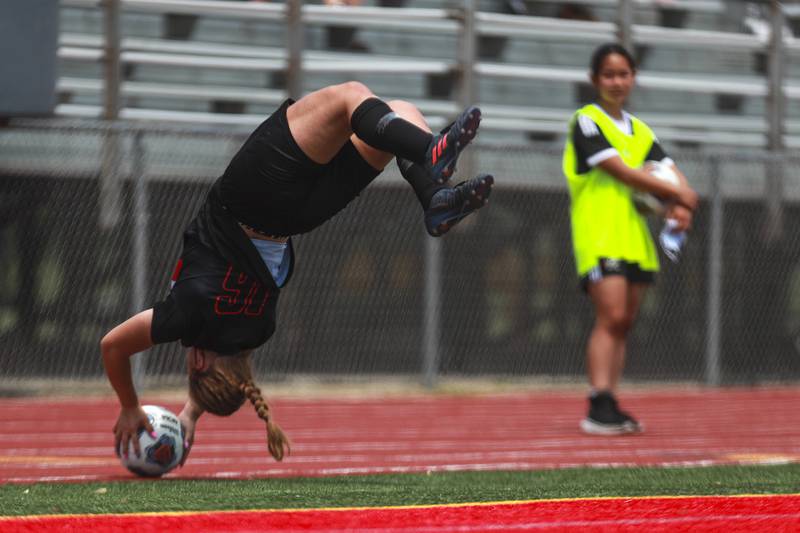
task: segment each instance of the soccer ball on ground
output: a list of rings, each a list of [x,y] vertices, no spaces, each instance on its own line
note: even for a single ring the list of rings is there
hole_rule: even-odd
[[[136,475],[144,477],[160,477],[175,468],[181,461],[184,451],[183,443],[184,439],[180,421],[176,415],[163,407],[152,405],[145,405],[143,408],[156,435],[155,440],[143,427],[138,434],[141,451],[140,457],[136,456],[133,447],[133,443],[129,443],[129,451],[127,460],[122,454],[122,444],[120,444],[119,456],[123,466]]]
[[[668,203],[657,196],[649,192],[634,190],[632,194],[632,199],[637,211],[645,215],[649,215],[664,216],[668,207]],[[676,185],[680,185],[680,179],[671,166],[659,161],[647,161],[644,166],[644,170],[653,176],[663,181]]]

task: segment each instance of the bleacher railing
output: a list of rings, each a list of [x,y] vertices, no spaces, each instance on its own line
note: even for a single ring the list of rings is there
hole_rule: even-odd
[[[336,7],[303,4],[300,0],[289,0],[285,4],[233,2],[206,0],[62,0],[62,5],[105,10],[105,36],[62,34],[59,57],[65,60],[104,63],[104,80],[60,78],[59,88],[83,92],[104,92],[105,106],[61,104],[56,113],[69,116],[158,120],[167,116],[163,110],[120,107],[120,95],[174,96],[183,90],[188,99],[235,98],[247,102],[279,102],[287,96],[300,97],[303,77],[310,73],[353,72],[417,73],[440,74],[455,72],[457,101],[428,100],[414,101],[426,115],[440,116],[441,122],[465,104],[479,101],[475,85],[478,77],[584,82],[587,77],[586,69],[483,61],[476,56],[476,41],[481,36],[509,36],[582,43],[597,43],[617,39],[627,44],[662,45],[700,49],[763,51],[770,58],[768,76],[691,75],[642,71],[637,78],[641,87],[688,94],[732,94],[766,99],[763,120],[753,121],[751,117],[728,117],[713,115],[690,117],[670,113],[641,115],[658,127],[661,139],[716,144],[766,147],[776,150],[800,145],[800,121],[786,121],[786,100],[800,100],[800,84],[785,79],[785,61],[788,56],[800,56],[800,42],[783,33],[786,9],[776,0],[771,1],[770,35],[657,27],[632,23],[630,13],[633,6],[653,4],[652,0],[583,0],[585,4],[615,6],[619,14],[616,23],[570,20],[480,12],[476,0],[463,0],[459,8],[443,9],[424,8]],[[288,30],[285,48],[267,48],[120,37],[119,11],[184,14],[235,19],[285,21]],[[305,25],[338,25],[362,28],[401,29],[408,32],[435,32],[459,37],[459,57],[452,59],[377,56],[306,50],[302,38]],[[286,73],[286,91],[230,87],[200,87],[173,84],[122,82],[119,73],[122,64],[162,65]],[[570,111],[505,105],[488,105],[484,129],[562,133]],[[255,125],[264,118],[260,115],[222,115],[178,111],[168,113],[169,120],[236,125]],[[676,2],[676,7],[698,11],[724,10],[724,2],[709,1]]]

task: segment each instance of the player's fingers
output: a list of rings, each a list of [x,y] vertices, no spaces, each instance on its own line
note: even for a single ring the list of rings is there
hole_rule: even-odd
[[[697,194],[692,189],[691,192],[690,197],[691,203],[690,201],[691,205],[690,210],[694,211],[697,207],[699,199]]]
[[[119,457],[120,457],[121,452],[120,451],[121,438],[115,433],[114,446],[115,452],[118,458]]]
[[[129,445],[130,437],[127,433],[123,433],[121,439],[122,456],[126,459],[128,458],[129,454]]]
[[[131,437],[131,442],[133,442],[133,451],[136,453],[136,457],[141,457],[142,455],[142,450],[140,446],[139,445],[139,438],[136,434]]]

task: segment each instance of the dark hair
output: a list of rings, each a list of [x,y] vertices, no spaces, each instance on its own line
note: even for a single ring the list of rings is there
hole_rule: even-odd
[[[626,48],[619,44],[615,43],[607,43],[598,47],[593,53],[590,66],[592,75],[597,76],[606,57],[612,54],[618,54],[623,56],[627,61],[632,71],[636,72],[636,62],[631,53]]]

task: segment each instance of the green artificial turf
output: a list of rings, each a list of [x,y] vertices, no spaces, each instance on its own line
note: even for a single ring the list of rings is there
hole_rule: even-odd
[[[710,495],[800,493],[800,464],[769,466],[740,466],[693,468],[656,468],[566,469],[526,472],[474,472],[330,477],[326,478],[283,478],[248,480],[136,480],[115,482],[10,484],[0,485],[0,515],[58,514],[65,513],[116,513],[208,510],[388,506],[614,496]]]

